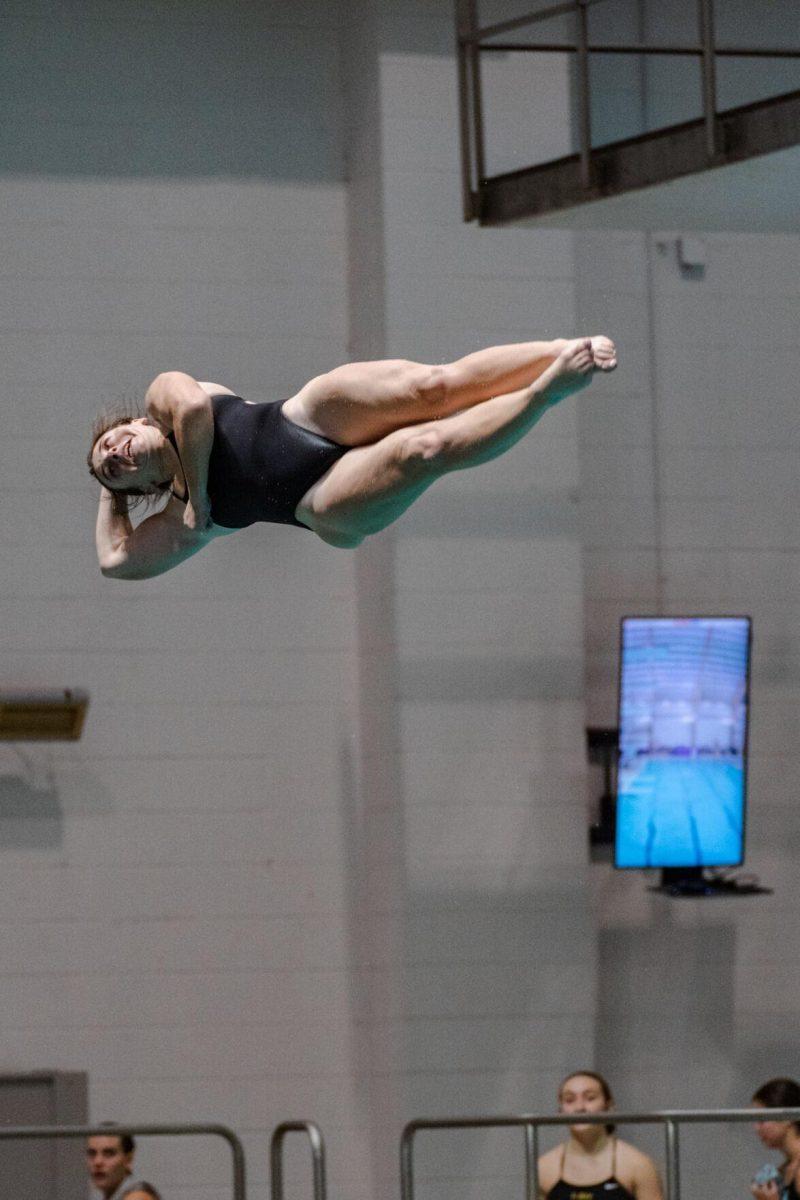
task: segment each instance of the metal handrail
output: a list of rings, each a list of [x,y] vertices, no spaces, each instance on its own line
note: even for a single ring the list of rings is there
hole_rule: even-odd
[[[703,45],[686,43],[661,43],[654,45],[621,42],[607,43],[593,42],[588,47],[589,53],[630,55],[639,54],[648,54],[668,56],[688,56],[701,57],[705,52]],[[579,48],[576,42],[516,43],[511,41],[478,45],[481,52],[526,52],[577,53]],[[800,58],[800,48],[783,47],[718,46],[714,50],[716,57],[789,58]]]
[[[307,1134],[311,1147],[313,1170],[313,1188],[314,1200],[326,1200],[326,1181],[325,1144],[321,1130],[312,1120],[285,1121],[274,1128],[270,1144],[270,1160],[271,1196],[272,1200],[283,1200],[283,1166],[282,1155],[283,1145],[286,1135],[291,1132],[302,1132]]]
[[[403,1130],[400,1145],[400,1170],[401,1200],[414,1200],[413,1165],[413,1144],[415,1136],[421,1130],[522,1127],[525,1131],[526,1191],[527,1200],[539,1200],[537,1129],[543,1126],[567,1126],[575,1123],[575,1114],[543,1115],[539,1113],[482,1117],[418,1118],[408,1123]],[[666,1148],[666,1200],[680,1200],[679,1147],[678,1127],[682,1124],[711,1123],[762,1122],[766,1119],[800,1121],[800,1107],[763,1109],[665,1110],[642,1113],[610,1113],[615,1124],[662,1124],[665,1130]],[[608,1124],[610,1117],[609,1112],[594,1114],[580,1113],[581,1124]]]
[[[232,1200],[246,1200],[246,1170],[243,1146],[237,1135],[226,1126],[217,1124],[169,1125],[138,1124],[99,1125],[65,1126],[25,1126],[11,1127],[5,1126],[0,1128],[0,1140],[58,1139],[83,1138],[94,1136],[120,1136],[124,1135],[147,1136],[215,1136],[223,1138],[230,1146],[232,1158]]]
[[[463,215],[466,222],[480,216],[480,188],[485,176],[485,155],[480,61],[483,53],[516,51],[577,54],[578,121],[580,176],[583,190],[588,194],[592,191],[591,98],[589,82],[589,63],[591,54],[689,55],[700,59],[702,76],[703,119],[705,128],[706,156],[710,165],[716,161],[718,151],[716,65],[717,57],[799,58],[800,47],[770,47],[716,46],[714,30],[714,0],[697,0],[700,42],[684,45],[674,43],[608,44],[590,43],[588,39],[587,14],[589,8],[607,0],[566,0],[515,18],[480,27],[476,0],[457,0],[457,58],[458,62]],[[490,38],[569,13],[576,14],[578,35],[574,42],[526,43],[486,42]]]

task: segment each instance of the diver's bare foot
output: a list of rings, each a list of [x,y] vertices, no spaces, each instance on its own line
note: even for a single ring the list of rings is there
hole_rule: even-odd
[[[557,357],[535,382],[531,389],[533,394],[539,397],[548,404],[554,404],[569,395],[582,389],[588,385],[595,370],[600,369],[595,362],[595,354],[592,338],[579,338],[567,342]]]
[[[603,335],[590,338],[595,368],[604,371],[610,371],[616,368],[617,364],[616,348],[612,340]]]

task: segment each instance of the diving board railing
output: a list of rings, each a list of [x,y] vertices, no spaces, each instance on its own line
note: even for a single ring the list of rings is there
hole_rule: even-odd
[[[422,1131],[518,1127],[523,1129],[525,1142],[525,1200],[539,1200],[538,1163],[539,1154],[538,1131],[540,1127],[565,1126],[575,1123],[576,1115],[556,1115],[523,1114],[519,1115],[487,1117],[418,1118],[408,1123],[402,1132],[400,1152],[401,1200],[414,1200],[414,1139]],[[681,1200],[679,1127],[684,1124],[711,1123],[762,1122],[766,1120],[800,1121],[800,1107],[793,1108],[697,1110],[669,1110],[645,1113],[613,1113],[580,1114],[580,1124],[607,1124],[611,1118],[616,1125],[635,1124],[661,1124],[665,1130],[666,1200]]]
[[[304,1133],[308,1137],[312,1158],[314,1200],[326,1200],[326,1168],[324,1139],[321,1130],[314,1122],[306,1120],[285,1121],[276,1127],[271,1137],[270,1150],[271,1196],[272,1200],[283,1200],[283,1146],[287,1134],[294,1132]]]
[[[0,1140],[63,1139],[83,1139],[93,1136],[115,1136],[130,1135],[146,1137],[173,1136],[207,1136],[220,1137],[226,1141],[231,1151],[232,1169],[232,1200],[246,1200],[246,1174],[244,1150],[241,1141],[233,1131],[224,1125],[210,1124],[147,1125],[143,1124],[99,1125],[69,1126],[34,1126],[0,1127]]]
[[[588,10],[609,0],[564,0],[518,17],[482,26],[478,14],[478,0],[456,0],[456,33],[463,212],[465,222],[484,218],[487,189],[484,105],[481,66],[483,54],[515,52],[569,54],[575,56],[575,103],[578,149],[578,188],[569,187],[573,202],[591,198],[595,191],[595,150],[592,144],[592,108],[590,67],[591,55],[673,55],[694,57],[700,62],[704,161],[691,160],[691,169],[722,164],[727,159],[718,119],[716,68],[718,57],[789,59],[800,57],[800,46],[719,45],[716,40],[714,0],[696,0],[697,36],[684,42],[626,43],[619,41],[589,42]],[[496,39],[546,20],[571,15],[576,19],[574,41],[512,41]],[[686,173],[688,150],[676,151],[668,139],[660,150],[661,157],[674,158],[675,174]],[[781,146],[798,142],[793,108],[778,139]],[[745,154],[741,146],[733,159],[781,147],[771,144]],[[776,108],[771,117],[771,125],[783,125]]]

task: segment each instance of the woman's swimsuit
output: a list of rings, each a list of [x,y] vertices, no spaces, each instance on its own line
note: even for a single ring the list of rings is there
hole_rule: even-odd
[[[297,506],[307,490],[349,449],[301,427],[285,417],[281,411],[284,401],[252,403],[234,395],[211,395],[214,435],[209,462],[207,487],[213,523],[228,528],[242,528],[259,521],[283,523],[308,528],[294,516]],[[176,438],[170,433],[169,438],[177,452]]]
[[[566,1152],[566,1144],[563,1144],[559,1172],[559,1179],[547,1195],[546,1200],[607,1200],[635,1200],[633,1194],[616,1179],[616,1165],[617,1143],[615,1138],[612,1143],[612,1153],[611,1176],[605,1180],[594,1184],[579,1184],[569,1183],[563,1178]]]

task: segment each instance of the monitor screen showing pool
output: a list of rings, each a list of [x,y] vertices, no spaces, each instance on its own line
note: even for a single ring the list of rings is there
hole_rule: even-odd
[[[740,865],[744,858],[746,772],[751,621],[744,616],[694,617],[626,617],[622,619],[619,709],[619,758],[617,784],[615,866],[623,868],[716,867]]]

